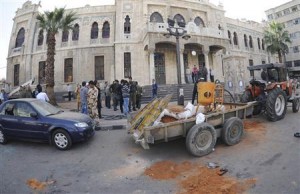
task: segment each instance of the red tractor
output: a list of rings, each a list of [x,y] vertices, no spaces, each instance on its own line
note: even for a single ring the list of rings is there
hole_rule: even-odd
[[[283,119],[285,116],[287,108],[287,103],[291,101],[293,112],[296,113],[299,111],[300,103],[300,89],[299,82],[295,79],[290,79],[285,65],[280,63],[272,63],[270,64],[265,64],[253,66],[249,66],[248,69],[253,77],[249,84],[244,92],[241,97],[241,102],[257,101],[257,103],[254,107],[253,115],[258,114],[264,110],[269,121],[275,121]],[[255,75],[256,71],[260,73],[260,79],[256,79]]]

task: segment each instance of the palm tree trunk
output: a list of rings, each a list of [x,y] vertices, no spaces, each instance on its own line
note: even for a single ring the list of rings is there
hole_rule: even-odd
[[[282,55],[281,51],[278,51],[279,63],[282,63]]]
[[[54,64],[55,58],[54,60],[55,52],[55,48],[56,42],[55,37],[55,33],[51,32],[47,32],[49,33],[48,39],[47,50],[46,70],[46,88],[47,94],[52,105],[57,105],[55,96],[54,91],[54,84],[55,86],[54,79]]]

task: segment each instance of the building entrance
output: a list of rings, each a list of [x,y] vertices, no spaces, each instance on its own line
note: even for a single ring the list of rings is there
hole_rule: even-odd
[[[165,63],[165,57],[164,53],[155,53],[154,56],[155,71],[155,75],[156,83],[159,84],[166,84],[166,80]]]

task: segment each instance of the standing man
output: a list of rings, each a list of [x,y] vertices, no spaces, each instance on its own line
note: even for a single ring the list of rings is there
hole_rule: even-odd
[[[68,98],[69,101],[71,101],[72,90],[72,86],[69,84],[67,84]]]
[[[199,71],[199,75],[198,79],[201,78],[199,79],[204,78],[204,82],[207,82],[207,76],[208,72],[206,67],[205,67],[203,63],[202,65],[200,65]]]
[[[102,106],[101,103],[101,92],[99,83],[96,79],[94,82],[95,83],[95,87],[98,91],[97,102],[98,116],[100,118],[102,118],[101,111]]]
[[[88,114],[87,103],[88,88],[86,87],[86,83],[84,80],[82,83],[82,87],[80,89],[80,93],[81,109],[81,113]]]
[[[137,109],[140,109],[141,107],[141,101],[143,90],[143,89],[138,83],[137,81],[136,83],[137,90],[136,101],[136,105]]]
[[[90,117],[95,120],[96,124],[100,125],[98,124],[100,123],[99,118],[97,105],[98,99],[98,91],[93,80],[89,81],[89,86],[87,102],[88,100],[88,112]]]
[[[129,79],[130,94],[129,107],[129,111],[131,111],[131,107],[132,105],[132,110],[135,111],[136,111],[136,93],[137,89],[136,85],[134,81],[133,82],[131,76]]]
[[[116,79],[110,87],[110,90],[112,94],[113,102],[114,111],[115,111],[119,110],[117,108],[119,99],[118,98],[118,93],[119,81],[117,80]]]
[[[104,89],[105,91],[105,105],[109,110],[111,107],[111,95],[110,86],[106,80]]]
[[[198,78],[198,75],[199,71],[196,65],[195,64],[192,70],[192,75],[193,83],[197,82]]]
[[[157,97],[157,93],[158,87],[154,78],[152,81],[152,99]]]

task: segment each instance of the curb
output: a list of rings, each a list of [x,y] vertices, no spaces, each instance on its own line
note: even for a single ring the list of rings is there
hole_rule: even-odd
[[[121,130],[126,129],[126,125],[113,125],[111,126],[101,126],[94,130],[97,130],[95,131],[106,130],[106,131],[113,130]]]

